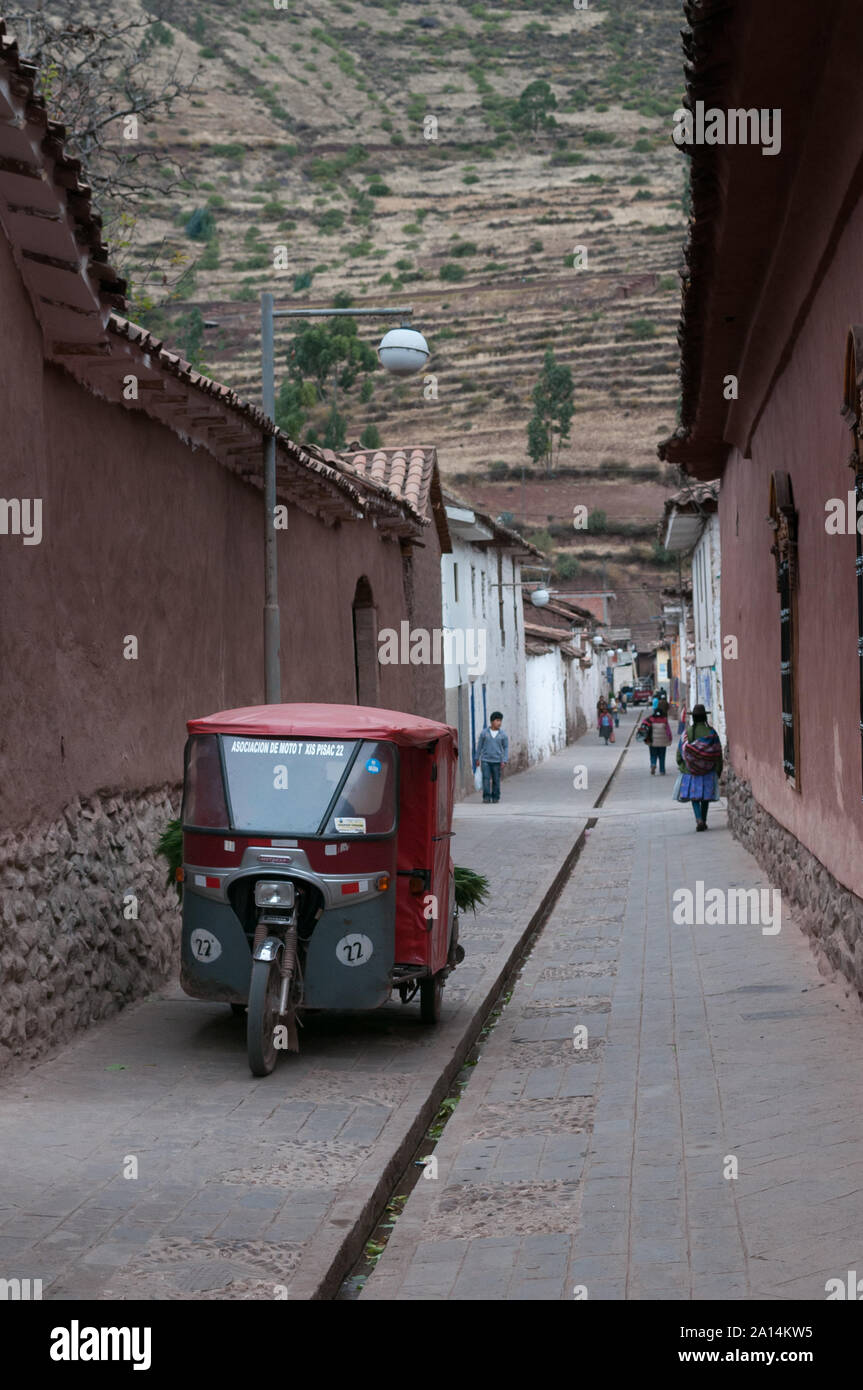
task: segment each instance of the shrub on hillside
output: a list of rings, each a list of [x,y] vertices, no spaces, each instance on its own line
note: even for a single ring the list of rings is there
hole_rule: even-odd
[[[580,574],[582,566],[576,556],[569,552],[557,551],[554,560],[554,573],[558,579],[566,581],[576,578]]]
[[[330,208],[319,214],[316,220],[316,224],[319,230],[325,234],[331,234],[341,229],[344,223],[344,214],[341,210],[334,208]]]
[[[627,325],[627,332],[633,337],[639,340],[644,340],[652,338],[656,336],[658,331],[656,325],[651,321],[643,318],[640,318],[629,321]]]
[[[215,231],[216,225],[212,211],[208,208],[196,208],[185,223],[186,235],[195,240],[209,240]]]

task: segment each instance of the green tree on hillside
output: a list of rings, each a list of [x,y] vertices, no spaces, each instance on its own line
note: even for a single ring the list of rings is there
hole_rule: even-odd
[[[286,356],[288,375],[281,385],[276,402],[276,422],[291,437],[299,440],[304,429],[306,442],[315,442],[322,434],[324,447],[338,449],[345,448],[348,420],[338,409],[339,401],[350,394],[358,379],[362,378],[361,399],[365,400],[369,374],[377,368],[378,362],[374,349],[359,339],[356,319],[349,317],[327,320],[322,326],[304,322],[296,334]],[[325,401],[329,401],[329,409],[324,417],[315,407]]]
[[[570,368],[557,362],[552,349],[546,349],[540,377],[533,391],[534,413],[527,428],[527,446],[529,455],[535,464],[544,463],[548,475],[559,458],[561,445],[569,438],[572,419],[575,412],[573,379]],[[555,436],[557,443],[557,450],[555,455]]]
[[[324,325],[303,324],[287,353],[288,370],[296,378],[313,378],[323,395],[325,382],[336,376],[339,388],[346,391],[352,387],[358,376],[376,370],[377,359],[373,349],[359,339],[356,320],[352,318],[329,319]]]
[[[529,84],[522,92],[512,108],[512,124],[518,130],[529,130],[535,137],[540,130],[548,130],[556,127],[556,121],[551,112],[557,107],[557,100],[548,82],[538,79]]]

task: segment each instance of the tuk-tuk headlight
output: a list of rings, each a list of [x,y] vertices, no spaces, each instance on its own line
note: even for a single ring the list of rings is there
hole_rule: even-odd
[[[295,900],[295,886],[292,882],[285,880],[269,881],[259,880],[255,886],[255,904],[259,907],[278,907],[293,908]]]

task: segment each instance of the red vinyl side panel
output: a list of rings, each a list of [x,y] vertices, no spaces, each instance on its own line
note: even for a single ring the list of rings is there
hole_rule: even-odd
[[[431,961],[433,919],[425,917],[423,912],[427,894],[415,895],[410,892],[408,872],[413,870],[433,872],[433,835],[436,785],[431,781],[435,755],[423,749],[403,747],[400,751],[400,817],[398,834],[397,869],[396,961],[400,964],[430,965]],[[434,886],[430,884],[427,893],[434,894]]]
[[[433,751],[402,748],[401,753],[400,822],[398,848],[398,870],[430,870],[431,881],[427,893],[417,897],[410,892],[408,878],[401,873],[398,879],[397,896],[396,962],[427,965],[435,972],[446,962],[452,908],[451,895],[452,860],[450,835],[456,776],[456,747],[454,737],[448,731],[437,741]],[[434,908],[433,918],[424,914]]]
[[[435,808],[436,818],[432,891],[437,899],[437,915],[432,936],[432,969],[436,972],[446,963],[452,907],[452,875],[453,867],[451,827],[456,775],[456,755],[453,740],[441,739],[436,750],[437,772]]]

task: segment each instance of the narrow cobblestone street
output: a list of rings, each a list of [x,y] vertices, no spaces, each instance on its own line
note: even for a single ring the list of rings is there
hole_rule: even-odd
[[[767,888],[761,869],[728,832],[724,808],[712,806],[708,834],[695,834],[691,808],[672,802],[673,758],[666,779],[647,775],[647,750],[632,742],[570,880],[531,955],[436,1150],[438,1179],[419,1181],[362,1296],[366,1299],[677,1299],[825,1299],[825,1280],[863,1267],[863,1119],[850,1101],[863,1060],[863,1019],[855,1002],[821,976],[807,942],[784,904],[779,933],[767,935],[759,925],[673,925],[673,893],[679,888]],[[587,1027],[587,1047],[574,1048],[574,1030]]]
[[[4,1173],[0,1256],[23,1277],[42,1278],[46,1299],[197,1299],[272,1298],[274,1288],[286,1287],[292,1300],[335,1292],[345,1264],[343,1247],[357,1229],[359,1242],[422,1135],[500,987],[501,976],[583,828],[623,746],[603,747],[591,731],[580,744],[505,782],[501,804],[485,808],[475,796],[455,809],[455,859],[489,876],[493,895],[483,912],[462,922],[467,958],[447,983],[442,1024],[431,1030],[420,1023],[418,1006],[393,1003],[374,1014],[309,1016],[298,1055],[284,1058],[272,1077],[256,1081],[248,1074],[243,1022],[222,1005],[201,1004],[171,985],[30,1068],[7,1078],[0,1089],[0,1149]],[[589,787],[573,789],[573,763],[586,767]]]

